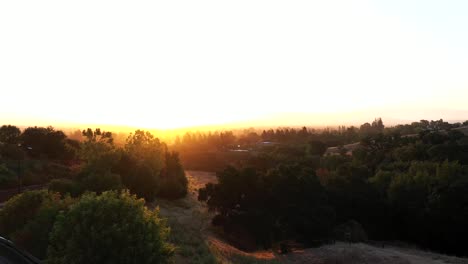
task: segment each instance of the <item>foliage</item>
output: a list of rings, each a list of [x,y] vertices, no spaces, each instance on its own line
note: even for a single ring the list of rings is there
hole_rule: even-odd
[[[207,185],[199,191],[199,199],[206,202],[210,209],[217,213],[212,224],[223,226],[228,238],[240,240],[253,240],[258,244],[268,246],[268,241],[279,241],[286,237],[310,242],[318,237],[327,237],[314,231],[308,231],[304,228],[316,227],[322,230],[329,230],[321,221],[326,218],[332,227],[335,218],[338,225],[335,230],[355,229],[374,240],[401,240],[453,254],[466,254],[462,246],[468,243],[467,213],[468,167],[468,138],[458,130],[461,124],[450,124],[442,120],[430,121],[425,120],[395,127],[385,127],[380,118],[357,129],[342,128],[315,133],[311,130],[278,129],[263,131],[260,140],[267,140],[250,146],[249,154],[244,161],[229,162],[238,169],[230,168],[219,174],[219,183]],[[349,139],[359,141],[349,154],[327,155],[314,159],[324,151],[324,146],[341,145]],[[321,191],[312,184],[303,182],[302,172],[311,169],[316,172],[319,179]],[[333,213],[303,213],[315,206],[301,201],[317,200]],[[301,186],[307,186],[310,195],[315,194],[314,198],[301,195]],[[189,144],[211,139],[202,134]],[[308,221],[308,225],[301,226],[295,213]],[[307,217],[322,215],[315,220]],[[256,170],[246,170],[245,167],[254,167]],[[204,147],[202,143],[197,143],[197,147]],[[293,163],[297,169],[289,169]],[[231,233],[237,233],[238,237],[232,237]],[[188,151],[181,154],[186,158]],[[185,138],[179,144],[183,146]],[[244,138],[246,133],[238,137]]]
[[[1,144],[0,147],[0,156],[4,159],[17,160],[21,160],[25,158],[25,153],[18,145],[14,144]]]
[[[186,177],[185,172],[180,162],[179,158],[178,153],[172,152],[174,153],[166,153],[165,162],[165,166],[161,174],[161,180],[158,193],[158,196],[173,199],[182,197],[187,194],[188,182]]]
[[[101,193],[108,190],[118,190],[122,188],[121,180],[119,175],[109,172],[100,173],[98,172],[92,172],[80,178],[79,181],[80,184],[85,190],[93,192]]]
[[[149,165],[142,163],[138,163],[133,171],[131,175],[127,176],[126,185],[132,193],[136,194],[139,197],[145,198],[146,200],[151,201],[155,199],[159,185],[159,178],[157,174]]]
[[[49,191],[59,193],[64,196],[68,194],[69,195],[73,197],[77,197],[82,194],[83,190],[82,186],[76,182],[70,179],[55,179],[50,182],[48,188]]]
[[[125,192],[121,193],[115,192],[105,192],[101,195],[86,194],[67,212],[60,215],[57,220],[50,235],[50,245],[48,251],[48,263],[65,263],[69,264],[88,263],[166,263],[173,252],[173,247],[167,242],[168,230],[163,221],[159,218],[158,211],[149,211],[145,206],[143,200],[139,200]]]
[[[3,187],[12,187],[16,185],[17,181],[17,175],[12,171],[4,164],[0,164],[0,186]]]
[[[158,139],[153,136],[150,132],[138,130],[127,138],[127,141],[125,145],[125,149],[128,154],[132,156],[137,160],[146,163],[153,171],[158,172],[163,168],[164,160],[164,155],[167,151],[167,146]]]
[[[93,131],[90,127],[86,130],[83,130],[82,133],[86,140],[82,144],[81,148],[80,153],[81,158],[89,163],[93,163],[96,162],[102,158],[102,155],[106,155],[113,151],[114,149],[113,141],[113,137],[111,132],[103,132],[98,128]]]
[[[17,144],[19,140],[19,137],[21,133],[21,131],[18,127],[10,125],[4,125],[0,127],[0,142],[6,144]]]
[[[317,155],[321,156],[325,153],[327,148],[326,144],[320,141],[315,141],[317,140],[309,142],[309,154],[313,155]]]
[[[328,207],[324,191],[313,171],[296,166],[281,166],[264,174],[259,173],[251,169],[237,170],[231,167],[218,174],[218,184],[207,184],[205,188],[199,189],[199,200],[206,201],[209,208],[218,214],[213,223],[222,225],[227,233],[239,235],[235,239],[246,247],[247,240],[252,239],[256,245],[270,246],[273,242],[292,238],[296,238],[311,243],[325,239],[330,233],[334,220],[334,213],[332,208]]]
[[[52,127],[27,127],[23,132],[20,137],[21,142],[23,147],[28,150],[28,154],[34,157],[46,157],[50,159],[69,159],[73,158],[72,147],[67,145],[66,136],[62,131],[56,130]]]
[[[48,195],[48,193],[43,191],[34,191],[32,192],[28,192],[18,195],[7,201],[0,212],[0,233],[8,236],[16,231],[26,224],[29,219],[33,218],[37,210]]]
[[[129,136],[123,146],[114,143],[114,134],[99,129],[79,131],[76,141],[66,137],[64,133],[51,127],[29,127],[22,132],[13,126],[0,126],[0,187],[15,187],[19,175],[24,184],[46,183],[52,179],[48,190],[59,192],[62,196],[49,193],[32,193],[13,198],[0,212],[0,232],[39,255],[44,256],[45,236],[60,210],[67,210],[70,198],[66,195],[77,197],[87,191],[104,193],[108,190],[128,189],[131,193],[150,201],[158,197],[177,199],[187,194],[187,180],[183,168],[218,170],[230,166],[218,175],[219,183],[207,185],[199,191],[199,199],[207,202],[208,207],[217,213],[212,223],[222,226],[227,238],[244,248],[267,247],[284,240],[295,239],[308,244],[315,244],[332,237],[332,230],[363,230],[371,240],[401,240],[447,253],[467,255],[464,245],[468,244],[468,210],[468,137],[462,133],[462,123],[450,124],[442,120],[415,122],[411,124],[385,127],[380,118],[359,127],[342,127],[317,130],[306,128],[282,128],[259,131],[254,130],[213,132],[188,132],[177,140],[170,150],[166,144],[148,132],[139,130]],[[342,153],[331,154],[326,148],[341,146]],[[354,149],[346,147],[351,142]]]
[[[8,201],[0,212],[0,233],[13,241],[14,243],[23,248],[35,256],[41,259],[45,258],[47,248],[49,231],[50,232],[57,216],[60,211],[66,210],[74,201],[66,197],[62,200],[59,195],[45,191],[31,191],[16,196]]]
[[[85,137],[88,142],[100,142],[104,143],[111,144],[113,143],[113,139],[112,132],[107,132],[103,131],[102,132],[100,128],[96,128],[94,131],[90,128],[86,128],[88,129],[82,131],[82,136]]]
[[[183,168],[180,162],[178,154],[174,152],[170,153],[165,144],[161,142],[150,133],[144,131],[138,130],[129,136],[119,162],[113,167],[113,171],[121,175],[123,184],[133,193],[148,200],[152,200],[157,196],[173,199],[185,196],[187,192],[187,179]]]

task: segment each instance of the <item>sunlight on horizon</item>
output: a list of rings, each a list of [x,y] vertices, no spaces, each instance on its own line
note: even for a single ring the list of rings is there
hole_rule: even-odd
[[[166,129],[227,124],[251,126],[284,125],[325,125],[357,123],[376,117],[382,117],[391,123],[429,119],[468,120],[468,79],[465,74],[468,70],[468,2],[462,1],[329,1],[323,2],[301,1],[174,1],[164,2],[82,1],[74,3],[59,1],[0,2],[0,85],[1,91],[0,122],[24,125],[61,125],[98,124]]]

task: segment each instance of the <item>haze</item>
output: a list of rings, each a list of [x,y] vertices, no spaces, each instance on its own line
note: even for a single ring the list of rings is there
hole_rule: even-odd
[[[286,125],[327,125],[357,122],[379,116],[398,121],[428,119],[466,120],[468,113],[468,79],[468,1],[272,1],[259,1],[1,1],[0,6],[0,122],[21,125],[105,124],[151,128],[174,128],[207,125],[238,124]]]

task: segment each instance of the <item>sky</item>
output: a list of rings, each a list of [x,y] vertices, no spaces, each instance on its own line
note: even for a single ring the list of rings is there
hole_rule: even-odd
[[[395,0],[389,1],[279,1],[273,0],[203,1],[49,1],[0,1],[0,122],[21,125],[55,125],[98,124],[160,129],[212,125],[327,125],[359,123],[377,117],[396,123],[427,119],[468,120],[468,1]]]

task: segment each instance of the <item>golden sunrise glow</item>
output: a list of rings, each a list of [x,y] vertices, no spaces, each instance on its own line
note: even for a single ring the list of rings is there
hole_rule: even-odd
[[[468,117],[468,56],[467,3],[462,1],[450,4],[422,1],[417,6],[400,1],[342,1],[175,1],[161,2],[145,1],[138,3],[107,1],[80,1],[72,4],[59,1],[28,1],[27,6],[13,0],[0,3],[0,87],[1,91],[0,122],[24,125],[40,125],[101,124],[165,129],[196,126],[228,124],[247,125],[328,125],[358,122],[376,117],[403,122],[422,119],[437,119],[462,120]]]

